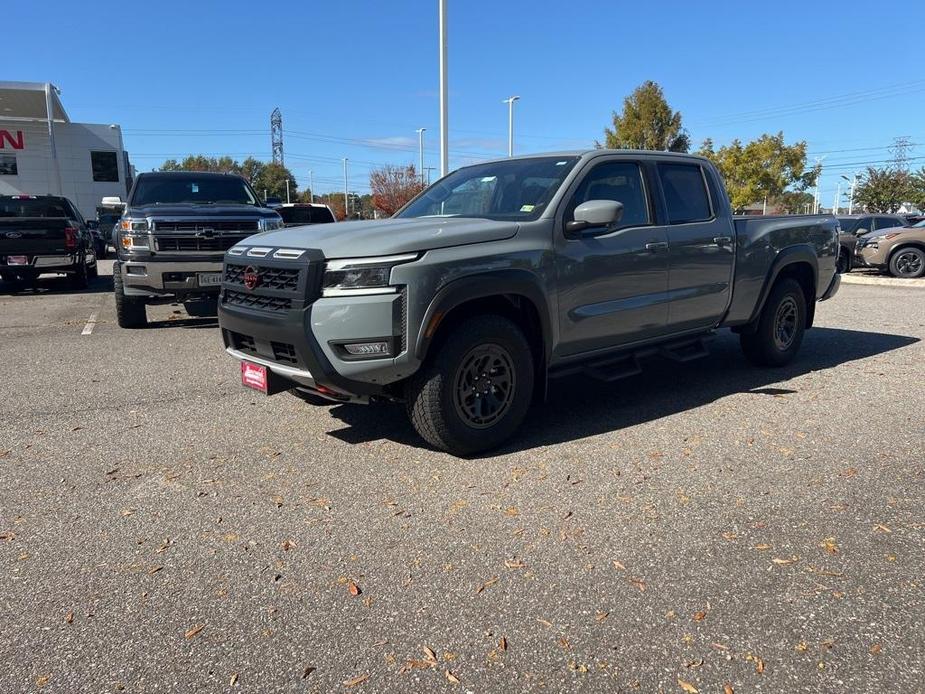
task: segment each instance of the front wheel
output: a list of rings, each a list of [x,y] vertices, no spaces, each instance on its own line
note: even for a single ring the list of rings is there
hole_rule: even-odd
[[[892,276],[902,278],[917,278],[925,275],[925,251],[916,247],[905,247],[899,249],[893,253],[889,263],[889,271]]]
[[[147,325],[147,319],[145,302],[142,297],[125,296],[121,273],[121,267],[119,263],[115,263],[113,267],[113,275],[115,302],[116,306],[117,322],[120,327],[130,329],[143,327]]]
[[[805,332],[807,311],[805,296],[799,283],[792,279],[784,279],[774,286],[759,317],[757,327],[753,332],[740,334],[740,344],[747,359],[756,365],[777,367],[784,366],[792,360],[799,349]]]
[[[459,324],[433,350],[428,360],[410,381],[407,388],[407,412],[417,433],[434,447],[456,455],[469,455],[497,447],[512,435],[523,421],[531,402],[534,382],[534,367],[531,349],[522,331],[511,321],[500,316],[489,315],[470,318]]]

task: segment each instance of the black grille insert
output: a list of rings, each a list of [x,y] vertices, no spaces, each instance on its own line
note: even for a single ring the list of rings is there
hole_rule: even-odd
[[[272,342],[271,344],[275,361],[292,364],[297,364],[298,360],[294,345],[286,343]]]
[[[292,308],[292,299],[279,297],[265,296],[230,290],[225,290],[225,302],[229,304],[241,306],[254,309],[279,312],[288,310]]]
[[[248,236],[244,235],[231,235],[229,236],[203,237],[193,236],[155,236],[156,250],[160,252],[192,252],[201,251],[224,252]]]
[[[155,232],[184,231],[193,232],[226,231],[257,232],[259,224],[257,220],[207,220],[203,221],[195,220],[176,221],[154,221],[154,228]]]
[[[284,291],[298,291],[299,287],[300,270],[296,268],[263,267],[255,265],[252,266],[226,263],[224,281],[233,284],[244,285],[244,274],[247,267],[253,267],[259,276],[259,284],[255,288],[258,292],[261,288]]]

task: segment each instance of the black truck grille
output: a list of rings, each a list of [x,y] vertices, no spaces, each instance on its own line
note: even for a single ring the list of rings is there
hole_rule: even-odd
[[[276,312],[286,311],[292,308],[292,299],[288,298],[260,295],[226,289],[224,296],[224,300],[228,304],[261,310]]]
[[[296,354],[294,345],[287,343],[282,343],[273,341],[271,344],[275,361],[284,363],[295,364],[299,362]]]
[[[179,231],[188,232],[208,232],[209,230],[217,232],[257,232],[259,224],[257,220],[208,220],[202,221],[194,220],[186,221],[154,221],[154,232],[161,232]]]
[[[269,349],[272,354],[261,350],[267,350],[267,343],[262,343],[259,349],[257,342],[253,336],[247,335],[232,331],[226,331],[232,348],[249,355],[271,360],[278,363],[299,366],[300,362],[293,344],[273,341],[269,343]]]
[[[252,267],[259,276],[259,285],[254,289],[258,290],[262,288],[275,290],[296,292],[299,288],[300,269],[296,268],[262,267],[255,265],[242,265],[226,263],[224,281],[233,284],[244,285],[244,275],[247,268]]]
[[[155,236],[156,250],[160,252],[224,252],[248,236],[246,235],[231,235],[227,236],[200,237],[196,236]]]

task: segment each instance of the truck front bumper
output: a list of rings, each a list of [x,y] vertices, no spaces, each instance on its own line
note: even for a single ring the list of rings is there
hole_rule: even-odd
[[[169,262],[157,261],[152,258],[146,258],[135,260],[131,259],[120,261],[124,291],[127,296],[139,296],[152,297],[176,295],[210,294],[215,295],[219,293],[223,265],[221,260],[209,261],[189,261]],[[204,284],[203,277],[217,280],[214,284]]]
[[[274,312],[235,305],[223,298],[219,305],[219,322],[227,354],[239,360],[260,364],[297,387],[316,393],[331,401],[367,403],[371,397],[394,397],[388,386],[411,373],[406,345],[402,293],[369,296],[318,299],[303,308]],[[350,355],[343,345],[363,342],[387,342],[391,352],[388,356],[364,358]]]

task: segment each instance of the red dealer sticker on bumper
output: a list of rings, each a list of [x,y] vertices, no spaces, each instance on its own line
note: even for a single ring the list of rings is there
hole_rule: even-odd
[[[260,391],[264,393],[268,393],[268,375],[267,368],[264,366],[245,361],[241,361],[241,372],[242,384],[247,387]]]

